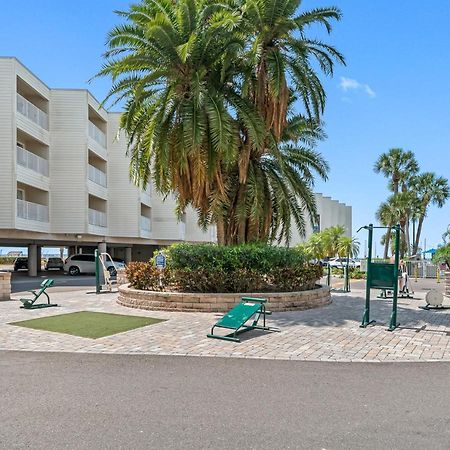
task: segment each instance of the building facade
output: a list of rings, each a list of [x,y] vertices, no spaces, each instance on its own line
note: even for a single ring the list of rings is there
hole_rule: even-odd
[[[69,247],[69,254],[80,251],[91,252],[97,247],[127,261],[149,259],[156,247],[182,241],[197,242],[216,241],[214,226],[205,231],[198,227],[195,212],[189,209],[179,222],[175,215],[175,200],[169,197],[164,199],[149,186],[145,191],[135,186],[129,179],[126,137],[118,133],[120,113],[105,111],[87,90],[69,89],[51,89],[15,58],[3,56],[0,60],[0,163],[2,178],[0,193],[0,246],[28,246],[29,274],[35,275],[42,246]],[[317,199],[322,228],[340,223],[351,232],[351,208],[317,193]],[[301,239],[294,232],[293,244]]]

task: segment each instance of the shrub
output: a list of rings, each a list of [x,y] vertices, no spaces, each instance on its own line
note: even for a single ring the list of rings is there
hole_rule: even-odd
[[[125,270],[128,279],[131,285],[132,286],[137,289],[148,290],[159,290],[160,273],[159,272],[152,263],[138,262],[132,262],[127,265]]]
[[[207,293],[222,292],[258,292],[297,291],[313,288],[316,282],[321,276],[322,268],[318,265],[308,263],[302,250],[280,247],[274,247],[258,244],[247,244],[236,246],[219,246],[211,244],[194,245],[190,244],[176,244],[166,249],[167,267],[163,272],[164,289],[185,292],[203,292]],[[159,271],[154,267],[154,258],[148,263],[133,263],[127,266],[127,274],[131,285],[138,289],[157,290],[159,285]]]

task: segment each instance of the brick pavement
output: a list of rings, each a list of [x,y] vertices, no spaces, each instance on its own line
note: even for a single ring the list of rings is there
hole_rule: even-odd
[[[323,361],[450,361],[450,311],[425,311],[418,309],[418,305],[423,304],[424,292],[416,294],[419,300],[399,299],[398,318],[402,327],[392,333],[385,330],[389,321],[391,301],[377,299],[372,301],[372,318],[378,321],[376,325],[363,329],[359,328],[364,306],[363,291],[359,290],[348,294],[333,294],[333,303],[325,307],[306,311],[275,313],[269,319],[269,325],[281,329],[279,333],[252,331],[242,335],[243,342],[237,343],[208,339],[206,335],[220,314],[145,311],[123,307],[116,303],[117,294],[104,294],[97,296],[81,291],[67,293],[54,291],[51,298],[62,307],[27,311],[19,308],[19,301],[0,302],[0,350],[54,351],[69,352],[205,356]],[[166,322],[95,340],[62,334],[28,329],[7,324],[26,319],[78,311],[82,310],[96,311],[164,318]]]

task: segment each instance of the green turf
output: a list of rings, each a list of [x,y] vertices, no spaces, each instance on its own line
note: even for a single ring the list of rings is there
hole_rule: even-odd
[[[95,339],[158,323],[164,320],[149,317],[122,315],[97,312],[83,311],[78,312],[28,320],[12,323],[10,324],[35,329],[62,333]]]

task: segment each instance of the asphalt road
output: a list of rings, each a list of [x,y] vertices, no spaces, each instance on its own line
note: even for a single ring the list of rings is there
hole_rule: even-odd
[[[47,278],[51,278],[55,280],[54,288],[52,286],[52,292],[63,291],[69,291],[78,290],[87,287],[91,287],[95,290],[95,275],[90,275],[82,274],[78,276],[71,276],[60,271],[51,270],[49,271],[41,271],[37,277],[29,277],[27,271],[12,272],[11,291],[14,293],[32,290],[38,288],[43,279]]]
[[[448,449],[450,444],[450,403],[449,384],[450,363],[347,364],[207,358],[30,353],[0,352],[1,405],[0,412],[0,448],[67,449],[370,449]]]

